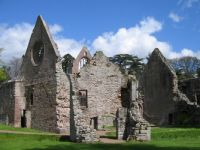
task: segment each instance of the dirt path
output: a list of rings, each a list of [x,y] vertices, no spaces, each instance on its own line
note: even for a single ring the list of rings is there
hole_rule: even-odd
[[[122,140],[113,139],[105,138],[100,138],[100,142],[110,144],[120,143],[124,143],[126,141]]]
[[[100,142],[105,143],[112,144],[119,143],[123,143],[126,141],[122,140],[108,138],[106,137],[106,133],[111,132],[109,131],[97,131],[97,133],[100,137]]]

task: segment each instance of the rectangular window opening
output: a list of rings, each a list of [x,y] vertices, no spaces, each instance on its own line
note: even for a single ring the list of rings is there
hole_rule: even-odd
[[[87,94],[88,96],[87,90],[79,90],[79,93],[80,105],[85,107],[88,108],[88,98]]]

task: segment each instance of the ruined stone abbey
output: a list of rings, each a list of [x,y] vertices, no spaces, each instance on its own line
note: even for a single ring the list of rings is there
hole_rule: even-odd
[[[107,126],[116,126],[117,139],[150,140],[151,136],[150,125],[177,125],[185,123],[190,124],[200,125],[200,88],[198,79],[186,81],[179,83],[173,69],[158,49],[154,50],[146,66],[143,74],[139,82],[134,75],[129,75],[121,72],[119,66],[113,63],[99,50],[92,56],[85,46],[74,61],[72,67],[68,73],[65,73],[62,68],[62,60],[57,47],[44,20],[39,16],[34,27],[21,67],[20,72],[16,80],[7,81],[0,86],[0,123],[10,124],[16,127],[24,127],[38,129],[40,130],[64,134],[70,134],[71,141],[84,142],[91,142],[98,141],[99,137],[95,130],[100,130]],[[140,96],[142,92],[144,96]],[[195,98],[192,96],[196,94]]]

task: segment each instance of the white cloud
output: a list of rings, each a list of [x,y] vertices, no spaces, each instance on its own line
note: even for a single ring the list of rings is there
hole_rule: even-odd
[[[190,8],[196,3],[200,2],[199,0],[179,0],[178,3],[178,5],[181,5],[183,9],[184,8]]]
[[[10,27],[10,26],[3,24],[5,25],[0,25],[0,47],[4,48],[4,50],[2,53],[2,58],[5,62],[6,61],[10,60],[13,56],[17,57],[21,57],[25,52],[27,45],[28,45],[28,41],[30,37],[33,27],[33,25],[26,23],[20,23],[22,24],[17,24],[13,26]]]
[[[180,16],[172,12],[169,14],[169,18],[173,20],[175,22],[179,22],[184,19],[183,18],[183,17]]]
[[[151,17],[147,17],[147,18],[141,21],[139,27],[136,28],[140,28],[139,29],[146,33],[150,33],[148,34],[160,31],[162,28],[162,24],[153,18]]]
[[[184,50],[183,48],[181,52],[182,56],[195,56],[194,52],[192,50],[184,48]]]
[[[59,33],[57,32],[61,32],[63,29],[60,25],[56,24],[52,25],[49,26],[51,34],[54,34],[52,35]]]
[[[140,57],[145,57],[150,53],[151,53],[153,49],[157,47],[158,48],[163,52],[166,54],[170,53],[171,49],[171,47],[168,43],[160,41],[154,36],[153,37],[153,33],[160,31],[162,29],[162,25],[163,24],[151,17],[147,17],[147,18],[141,21],[140,24],[130,28],[121,28],[115,33],[105,33],[95,39],[92,45],[93,45],[94,49],[99,49],[104,51],[106,55],[111,56],[115,54],[122,53],[128,53],[137,55]]]
[[[61,56],[63,56],[65,54],[69,53],[74,57],[76,57],[82,48],[83,46],[83,42],[81,41],[77,41],[73,39],[68,39],[63,37],[59,37],[53,36],[55,37],[54,39],[58,46],[58,48],[60,52]]]
[[[200,58],[200,51],[193,52],[195,51],[192,50],[187,48],[183,48],[180,52],[171,52],[169,58],[176,58],[180,57],[189,56]]]
[[[140,57],[144,58],[156,48],[159,48],[164,55],[168,58],[172,58],[190,55],[191,56],[196,56],[200,58],[200,51],[196,52],[193,51],[189,49],[184,48],[179,52],[174,51],[172,46],[168,43],[163,41],[158,40],[153,34],[158,31],[162,30],[162,25],[163,24],[151,17],[147,17],[147,18],[141,21],[140,24],[130,28],[121,28],[115,33],[110,32],[106,33],[104,33],[96,38],[93,42],[92,45],[94,49],[99,50],[103,50],[106,55],[111,56],[121,53],[127,53],[136,55]]]
[[[195,52],[190,49],[184,48],[180,52],[174,51],[171,45],[165,41],[161,41],[157,39],[154,33],[161,31],[163,27],[162,23],[151,17],[144,18],[140,23],[130,28],[121,28],[116,32],[107,32],[100,35],[96,38],[88,46],[90,51],[102,50],[107,56],[112,56],[116,54],[123,53],[127,53],[136,55],[140,57],[144,58],[156,48],[159,48],[162,52],[167,58],[172,58],[184,56],[189,55],[194,56],[198,56],[200,59],[200,51]],[[31,34],[34,25],[27,23],[20,23],[22,24],[17,24],[13,26],[9,26],[4,24],[0,24],[0,46],[6,50],[2,54],[3,60],[8,62],[13,56],[20,57],[24,54],[28,44]],[[56,24],[50,26],[50,30],[53,34],[54,39],[58,46],[60,52],[62,56],[67,53],[71,53],[75,58],[80,51],[86,40],[78,41],[74,39],[65,38],[60,32],[64,29],[60,25]]]

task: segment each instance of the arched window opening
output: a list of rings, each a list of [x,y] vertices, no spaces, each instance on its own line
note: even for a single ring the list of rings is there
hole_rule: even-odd
[[[89,63],[89,60],[86,58],[82,58],[79,63],[79,70],[85,65]]]

